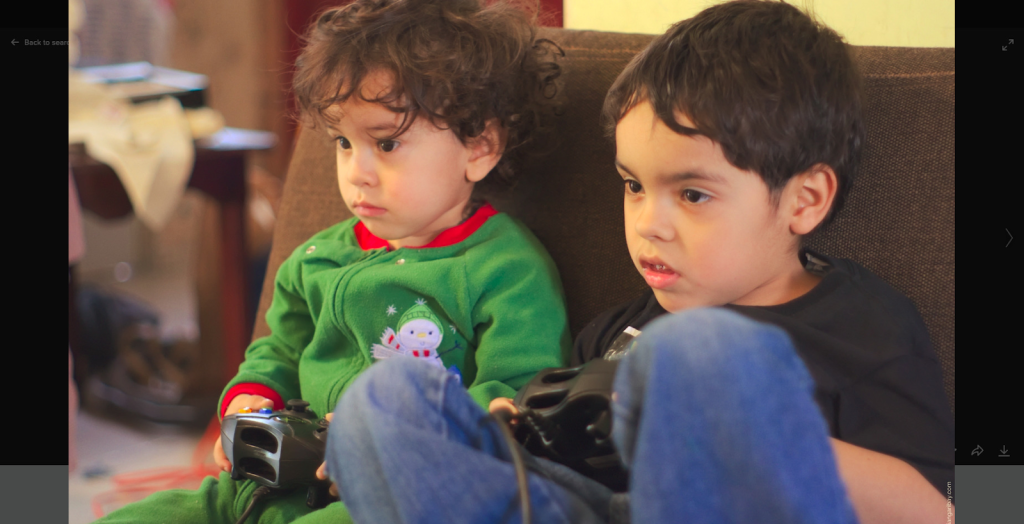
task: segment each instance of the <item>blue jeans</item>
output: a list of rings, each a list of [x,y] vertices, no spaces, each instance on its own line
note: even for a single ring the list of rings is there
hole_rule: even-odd
[[[556,463],[526,455],[533,522],[661,522],[855,523],[856,518],[836,466],[825,423],[813,399],[814,383],[784,331],[723,309],[699,309],[665,316],[646,325],[635,349],[621,361],[614,384],[613,439],[630,475],[629,495],[616,495],[600,484]],[[356,523],[491,523],[520,521],[515,473],[507,446],[493,420],[471,399],[457,380],[442,370],[411,359],[394,358],[375,364],[354,382],[338,404],[330,430],[327,467]]]

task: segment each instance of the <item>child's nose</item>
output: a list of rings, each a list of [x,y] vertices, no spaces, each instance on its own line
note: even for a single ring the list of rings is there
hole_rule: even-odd
[[[649,240],[653,239],[670,240],[673,238],[674,234],[668,214],[668,210],[663,208],[658,202],[653,199],[647,199],[639,210],[634,225],[636,231],[641,237]]]
[[[416,335],[419,338],[424,338],[426,337],[426,333],[425,332],[421,332]]]
[[[348,164],[348,182],[354,185],[373,185],[377,179],[375,169],[373,155],[363,152],[355,151],[350,156]]]

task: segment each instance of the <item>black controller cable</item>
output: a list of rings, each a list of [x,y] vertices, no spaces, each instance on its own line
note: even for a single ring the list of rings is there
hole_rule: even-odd
[[[518,444],[511,432],[510,427],[512,420],[522,418],[522,415],[514,415],[510,412],[506,410],[500,410],[495,413],[491,413],[491,417],[497,420],[499,428],[509,448],[516,473],[517,487],[520,503],[523,524],[530,524],[531,520],[531,509],[528,486],[527,472],[520,453],[520,449]]]
[[[267,495],[272,493],[273,489],[267,486],[260,486],[254,490],[250,503],[235,524],[244,524],[255,506],[256,502]]]

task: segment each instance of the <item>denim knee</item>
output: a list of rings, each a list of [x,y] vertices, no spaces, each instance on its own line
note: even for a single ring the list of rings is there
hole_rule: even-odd
[[[364,411],[383,411],[394,414],[409,410],[410,406],[423,398],[424,391],[445,380],[445,371],[412,358],[397,357],[376,362],[355,379],[339,400],[335,415],[345,420]]]
[[[334,449],[335,456],[340,451],[372,442],[382,426],[399,419],[415,424],[426,424],[431,418],[428,412],[437,410],[437,403],[430,400],[442,394],[446,373],[438,368],[412,358],[396,357],[374,363],[357,377],[342,395],[334,411],[328,438],[328,449]],[[332,468],[329,450],[328,471]]]
[[[747,358],[753,353],[755,358],[766,353],[760,348],[771,347],[775,353],[785,354],[791,345],[788,335],[779,327],[753,320],[733,311],[722,308],[701,308],[664,316],[653,321],[644,330],[636,351],[641,354],[655,352],[676,354],[684,358],[692,365],[717,365],[738,357]]]
[[[682,380],[736,380],[742,377],[748,379],[754,374],[770,375],[775,378],[794,380],[805,389],[813,391],[813,380],[796,351],[788,334],[781,327],[757,321],[725,308],[701,308],[664,316],[646,326],[635,350],[633,366],[671,370]]]

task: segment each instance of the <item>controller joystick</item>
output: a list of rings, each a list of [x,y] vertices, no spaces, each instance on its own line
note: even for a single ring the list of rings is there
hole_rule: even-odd
[[[286,402],[286,411],[290,411],[294,413],[304,413],[309,406],[309,402],[299,399],[291,399]]]
[[[311,508],[319,508],[336,499],[327,494],[331,481],[316,478],[316,471],[324,461],[329,422],[308,409],[309,403],[300,399],[292,399],[287,401],[285,410],[275,411],[265,408],[256,412],[249,410],[226,415],[222,421],[221,436],[225,455],[232,465],[230,476],[236,480],[248,479],[268,487],[282,489],[304,487],[308,488],[307,503]]]

